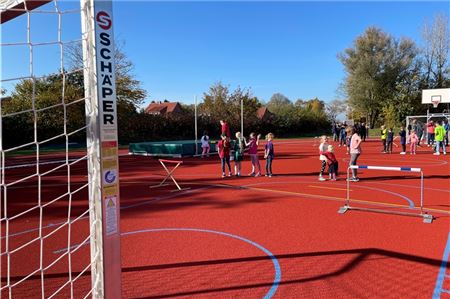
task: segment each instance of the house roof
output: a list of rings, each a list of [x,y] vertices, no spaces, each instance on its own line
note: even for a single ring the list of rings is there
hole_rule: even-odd
[[[179,104],[178,102],[163,102],[159,103],[153,103],[149,104],[145,110],[148,113],[154,112],[163,113],[169,113],[174,112],[174,111]]]
[[[268,113],[270,113],[270,111],[266,108],[268,107],[263,107],[265,106],[258,108],[257,113],[257,117],[261,119],[262,118]]]

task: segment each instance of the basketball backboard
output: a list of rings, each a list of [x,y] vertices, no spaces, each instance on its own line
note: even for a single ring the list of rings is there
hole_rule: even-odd
[[[443,88],[439,89],[426,89],[422,90],[422,104],[432,104],[436,106],[439,104],[444,103],[450,103],[450,88]]]

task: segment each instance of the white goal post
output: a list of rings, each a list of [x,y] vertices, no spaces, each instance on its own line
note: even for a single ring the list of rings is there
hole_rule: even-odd
[[[0,5],[2,66],[0,84],[1,97],[0,118],[0,298],[121,298],[120,208],[117,112],[115,80],[113,19],[112,0],[82,0],[75,6],[68,1],[54,0],[1,0]],[[69,70],[66,57],[69,46],[82,44],[82,67]],[[56,62],[57,68],[48,73],[48,62],[38,61],[44,47],[55,47],[59,54],[53,57]],[[42,40],[46,33],[35,18],[53,18],[57,36]],[[69,81],[74,74],[82,75],[84,83],[78,98],[74,99]],[[10,132],[19,119],[29,126],[30,136],[21,136],[17,140]],[[73,15],[79,17],[78,31],[82,34],[75,39],[67,39],[64,25],[73,26]],[[75,152],[70,150],[74,137],[86,135],[85,145]],[[72,113],[84,108],[86,122],[76,123]],[[63,150],[54,154],[45,154],[45,149],[57,143],[62,143]],[[43,131],[40,126],[49,124],[50,120],[61,125],[59,129]],[[51,94],[40,91],[48,82],[56,82]],[[5,55],[11,55],[10,59],[27,66],[14,68]],[[25,48],[28,53],[24,59],[16,58]]]

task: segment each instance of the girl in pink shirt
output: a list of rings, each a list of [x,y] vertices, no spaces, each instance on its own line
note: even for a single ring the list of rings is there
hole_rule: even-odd
[[[414,129],[413,132],[412,130],[409,137],[410,141],[410,154],[416,154],[417,145],[419,140],[419,139]]]
[[[352,126],[350,130],[351,130],[350,151],[350,165],[357,165],[357,160],[361,153],[361,147],[360,145],[362,140],[361,140],[360,136],[356,133],[356,129]],[[352,176],[353,177],[348,180],[355,182],[359,181],[359,179],[357,176],[357,169],[352,169]]]
[[[252,172],[248,175],[258,177],[256,176],[261,176],[261,169],[259,161],[257,152],[259,143],[259,140],[261,136],[259,133],[255,139],[255,133],[251,133],[250,136],[249,142],[248,143],[245,139],[245,144],[248,148],[248,153],[251,159],[252,167]],[[259,170],[256,174],[255,172],[256,168]]]

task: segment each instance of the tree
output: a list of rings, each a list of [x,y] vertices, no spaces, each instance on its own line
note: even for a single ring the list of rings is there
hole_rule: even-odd
[[[211,126],[222,119],[228,121],[232,130],[236,131],[240,130],[241,108],[241,101],[243,102],[244,114],[244,121],[246,126],[253,126],[257,122],[256,111],[261,105],[257,97],[253,96],[250,89],[244,89],[240,87],[236,88],[231,94],[228,87],[224,85],[220,82],[218,82],[213,84],[203,96],[203,103],[199,104],[199,113],[204,123],[209,123],[208,131],[213,133]]]
[[[340,114],[345,112],[347,108],[347,104],[346,102],[341,100],[336,99],[325,105],[325,107],[326,113],[330,121],[335,122],[337,121],[337,118]]]
[[[424,75],[423,80],[423,88],[446,88],[446,81],[449,80],[450,68],[449,62],[450,60],[449,53],[450,55],[450,37],[449,18],[448,14],[437,14],[432,23],[425,22],[422,27],[422,36],[424,43],[422,50],[422,59]]]
[[[133,75],[134,66],[133,62],[127,57],[123,50],[123,43],[119,42],[116,42],[114,60],[115,64],[116,86],[117,106],[123,106],[118,108],[118,113],[125,111],[129,113],[137,110],[147,96],[147,90],[142,89],[140,81],[136,79],[134,73]],[[66,54],[71,70],[78,70],[83,68],[83,56],[81,44],[73,44],[72,46],[68,46]],[[121,115],[118,115],[120,122]],[[81,78],[83,78],[83,74],[81,74]]]
[[[411,40],[404,38],[398,40],[377,28],[369,26],[362,36],[357,37],[352,47],[337,55],[346,69],[345,90],[348,97],[348,105],[358,114],[366,116],[372,127],[382,111],[383,107],[392,105],[396,106],[399,113],[395,116],[399,119],[402,115],[407,114],[407,109],[411,103],[405,103],[405,99],[415,98],[414,80],[417,80],[417,48]]]
[[[294,108],[293,104],[287,97],[280,93],[276,93],[271,96],[271,97],[268,103],[267,104],[267,108],[273,113],[277,115],[282,116],[292,112],[293,108]]]

